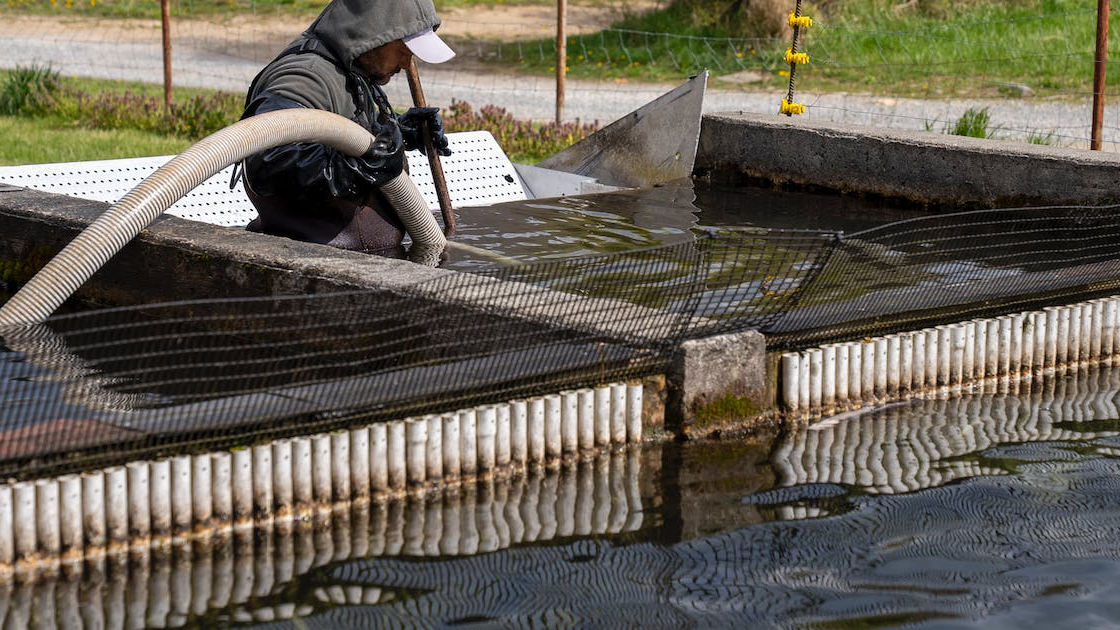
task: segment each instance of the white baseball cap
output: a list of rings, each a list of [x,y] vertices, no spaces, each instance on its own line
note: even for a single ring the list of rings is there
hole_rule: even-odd
[[[455,52],[430,28],[419,33],[405,37],[402,40],[415,56],[428,63],[437,64],[448,61],[455,56]]]

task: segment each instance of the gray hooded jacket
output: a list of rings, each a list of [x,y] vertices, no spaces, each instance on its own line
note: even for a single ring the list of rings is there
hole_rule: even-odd
[[[312,25],[256,76],[247,95],[244,117],[279,109],[306,107],[330,111],[357,122],[378,136],[380,151],[352,159],[322,145],[305,143],[287,145],[256,154],[245,161],[245,184],[260,216],[253,229],[296,239],[324,243],[331,242],[355,220],[353,205],[379,206],[376,211],[392,223],[400,223],[386,204],[377,204],[376,187],[399,174],[404,166],[404,149],[399,129],[383,91],[355,63],[355,59],[371,49],[440,25],[432,0],[332,0]]]

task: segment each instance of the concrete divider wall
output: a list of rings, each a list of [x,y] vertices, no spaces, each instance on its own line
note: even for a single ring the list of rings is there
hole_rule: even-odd
[[[807,117],[763,116],[739,113],[723,113],[704,116],[694,173],[711,177],[714,182],[764,181],[900,199],[914,203],[974,207],[1110,203],[1120,200],[1120,156],[1115,154],[995,140],[817,122]]]

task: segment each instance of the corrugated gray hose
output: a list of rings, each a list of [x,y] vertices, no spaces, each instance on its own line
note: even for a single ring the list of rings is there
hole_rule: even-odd
[[[357,124],[333,113],[309,109],[291,109],[265,113],[240,121],[205,138],[165,164],[94,221],[0,308],[0,326],[38,322],[48,317],[118,251],[171,205],[195,187],[224,168],[262,150],[295,142],[314,142],[330,146],[350,156],[360,156],[370,148],[374,136]],[[380,188],[389,202],[394,206],[413,241],[429,247],[442,249],[447,241],[411,178],[405,172]]]

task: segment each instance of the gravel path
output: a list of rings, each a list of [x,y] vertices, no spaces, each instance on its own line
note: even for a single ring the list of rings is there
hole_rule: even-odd
[[[1087,147],[1091,117],[1090,102],[1074,103],[1027,98],[991,100],[931,100],[887,98],[863,95],[801,91],[796,99],[808,105],[807,119],[913,130],[931,129],[939,132],[969,107],[988,107],[999,137],[1024,140],[1031,135],[1049,138],[1053,144]],[[49,20],[41,18],[17,18],[0,25],[0,33],[6,44],[0,51],[0,67],[47,63],[66,75],[161,82],[162,64],[158,24],[143,21]],[[196,22],[176,26],[173,54],[173,74],[176,85],[243,91],[259,68],[287,41],[292,25],[262,20],[239,19],[218,25]],[[465,54],[449,65],[423,68],[425,91],[430,102],[447,105],[454,98],[479,106],[490,103],[502,106],[518,117],[548,120],[554,116],[554,79],[496,73]],[[565,117],[574,119],[612,121],[673,87],[669,84],[571,80],[567,81]],[[772,114],[784,94],[743,90],[710,89],[705,102],[705,111],[737,111]],[[1104,138],[1107,150],[1116,150],[1120,141],[1120,107],[1106,108]],[[393,103],[409,103],[406,81],[400,76],[387,87]]]

